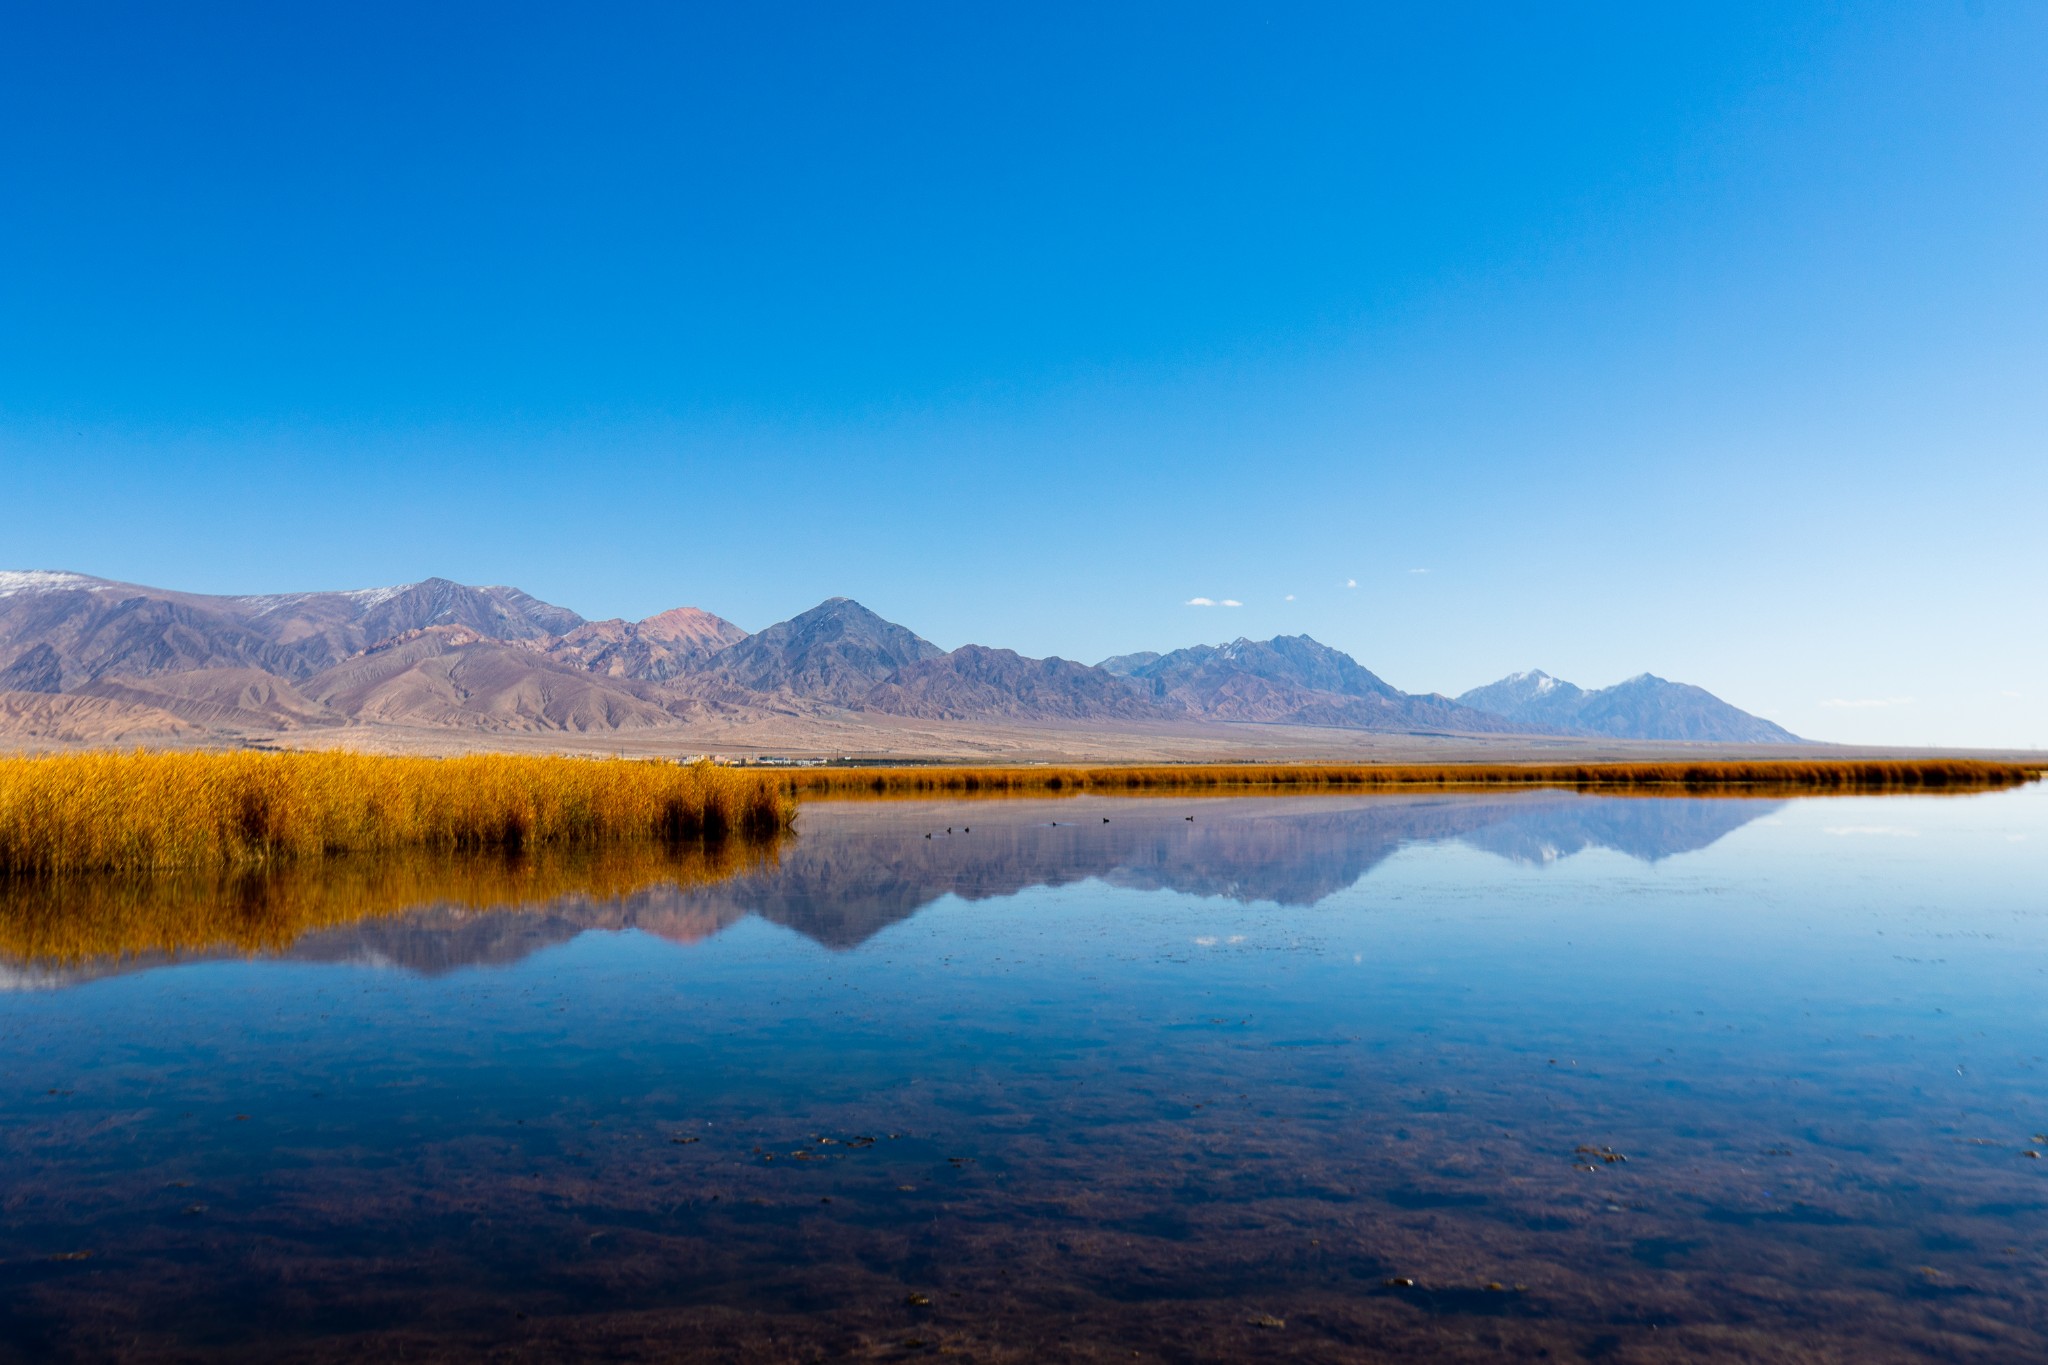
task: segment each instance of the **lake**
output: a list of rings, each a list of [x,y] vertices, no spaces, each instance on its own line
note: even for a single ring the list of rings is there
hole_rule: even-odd
[[[116,925],[61,952],[16,923],[0,977],[0,1360],[1306,1360],[2048,1360],[2048,791],[1775,800],[1517,794],[810,803],[785,845],[671,881],[590,882],[511,909],[438,899],[271,932],[151,940]],[[148,888],[77,896],[64,914],[150,917]],[[0,917],[54,913],[17,886]]]

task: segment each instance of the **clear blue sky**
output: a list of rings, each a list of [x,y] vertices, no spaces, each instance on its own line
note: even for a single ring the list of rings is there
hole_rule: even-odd
[[[975,641],[1073,657],[1306,630],[1409,689],[1455,692],[1530,665],[1594,686],[1645,670],[1695,682],[1817,738],[2048,745],[2048,5],[1925,3],[1543,6],[505,6],[10,4],[0,32],[0,561],[218,592],[377,585],[430,575],[515,584],[595,617],[701,604],[753,629],[844,593],[948,646]]]

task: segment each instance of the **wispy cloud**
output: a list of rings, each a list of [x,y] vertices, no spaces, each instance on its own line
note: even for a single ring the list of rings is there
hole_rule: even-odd
[[[1349,589],[1354,589],[1358,587],[1358,582],[1354,577],[1346,580],[1344,586]]]
[[[1424,575],[1430,572],[1428,568],[1410,568],[1407,572],[1412,575]]]
[[[1823,700],[1820,705],[1831,708],[1849,708],[1853,709],[1876,708],[1910,705],[1915,703],[1915,699],[1908,697],[1893,697],[1889,698],[1851,699],[1838,698]]]
[[[1224,599],[1218,604],[1224,607],[1229,608],[1241,607],[1243,603],[1234,599]]]
[[[1288,602],[1292,602],[1296,600],[1296,594],[1286,594],[1284,600]]]
[[[1212,607],[1217,605],[1216,601],[1207,597],[1197,596],[1187,600],[1185,605],[1196,607]]]

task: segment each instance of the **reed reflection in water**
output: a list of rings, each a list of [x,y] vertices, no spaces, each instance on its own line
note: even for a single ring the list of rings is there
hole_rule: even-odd
[[[463,854],[410,850],[225,872],[15,878],[0,881],[0,960],[17,972],[16,985],[68,980],[207,955],[288,955],[311,934],[426,914],[447,925],[488,916],[515,917],[544,908],[574,916],[587,927],[623,927],[634,904],[659,891],[675,894],[772,866],[788,835],[706,841],[621,843],[590,848],[543,848],[526,854],[491,850]]]

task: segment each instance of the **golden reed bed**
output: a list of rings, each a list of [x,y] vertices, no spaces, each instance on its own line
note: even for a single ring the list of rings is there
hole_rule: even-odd
[[[1559,787],[1588,791],[1649,792],[1832,793],[1979,790],[2015,785],[2039,778],[2039,773],[2016,764],[1962,759],[1826,760],[1531,765],[1190,765],[1089,767],[801,769],[785,776],[786,789],[794,796],[815,798],[930,795],[1107,794],[1331,794],[1400,789]]]
[[[705,764],[496,755],[439,759],[372,756],[347,753],[131,753],[0,757],[0,875],[233,869],[348,854],[405,850],[528,849],[773,834],[789,827],[795,804],[774,776]]]

